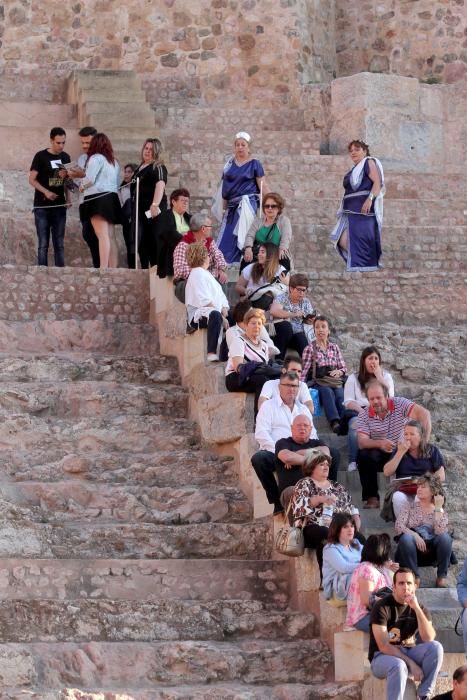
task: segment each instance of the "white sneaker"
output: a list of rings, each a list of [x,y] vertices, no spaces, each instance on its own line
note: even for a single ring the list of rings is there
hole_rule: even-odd
[[[208,353],[207,356],[207,361],[210,362],[214,362],[219,361],[219,358],[217,354],[213,353]]]
[[[357,470],[357,466],[356,462],[350,462],[348,465],[347,471],[350,472],[356,471]]]

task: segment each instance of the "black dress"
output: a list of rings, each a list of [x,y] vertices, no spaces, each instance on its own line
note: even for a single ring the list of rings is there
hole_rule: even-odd
[[[162,181],[167,184],[167,168],[163,165],[152,164],[142,165],[135,171],[131,186],[132,216],[133,237],[136,239],[136,180],[139,180],[138,252],[140,257],[142,268],[146,268],[150,265],[156,264],[156,249],[154,227],[155,219],[151,218],[147,218],[145,212],[149,210],[153,201],[154,193],[157,182]],[[167,209],[167,197],[164,191],[164,194],[159,205],[161,212]]]

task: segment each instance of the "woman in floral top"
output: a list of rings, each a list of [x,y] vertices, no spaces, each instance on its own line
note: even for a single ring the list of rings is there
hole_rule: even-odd
[[[328,525],[322,525],[323,505],[332,506],[333,513],[340,512],[352,513],[357,531],[360,527],[360,519],[357,509],[352,506],[350,495],[342,485],[336,482],[328,480],[331,458],[327,455],[310,449],[305,458],[302,470],[305,478],[298,482],[292,495],[292,512],[294,521],[300,521],[304,524],[303,531],[305,543],[305,547],[315,549],[320,570],[322,569],[322,552],[328,536]],[[355,537],[361,541],[365,539],[356,532]]]
[[[303,364],[301,379],[318,389],[321,403],[327,418],[334,432],[339,432],[340,420],[344,410],[343,402],[344,398],[344,380],[347,370],[345,363],[338,345],[329,341],[330,330],[328,321],[326,317],[319,315],[314,320],[315,340],[304,349],[302,358]],[[326,375],[340,380],[340,386],[335,387],[318,385],[315,381],[316,377],[322,378]],[[313,366],[315,362],[315,376],[313,376]]]
[[[411,506],[406,506],[397,517],[395,525],[396,534],[400,535],[395,557],[400,566],[412,568],[418,578],[418,565],[425,566],[437,561],[437,572],[436,587],[447,588],[446,578],[452,551],[452,539],[448,531],[448,518],[443,508],[444,500],[444,495],[440,479],[434,474],[427,473],[417,481],[417,498]]]

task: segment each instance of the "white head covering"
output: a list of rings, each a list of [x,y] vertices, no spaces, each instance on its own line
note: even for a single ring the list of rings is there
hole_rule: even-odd
[[[243,139],[248,142],[249,144],[251,140],[251,136],[245,131],[239,131],[235,136],[235,140],[239,139]]]

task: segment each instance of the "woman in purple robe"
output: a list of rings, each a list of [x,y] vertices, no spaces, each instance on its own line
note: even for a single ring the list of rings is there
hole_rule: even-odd
[[[382,166],[379,160],[370,156],[368,145],[358,139],[349,143],[348,150],[354,166],[345,176],[343,181],[344,195],[341,205],[337,213],[337,223],[329,237],[346,263],[346,271],[375,271],[380,268],[381,246],[381,231],[383,219],[384,176]]]
[[[250,151],[251,137],[245,132],[240,132],[235,136],[234,147],[234,155],[225,165],[222,177],[221,190],[222,206],[220,206],[220,197],[216,198],[212,211],[218,220],[222,221],[217,243],[228,264],[240,261],[245,239],[249,229],[255,217],[259,204],[260,193],[267,191],[262,183],[264,175],[264,169],[259,160],[251,158]]]

